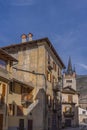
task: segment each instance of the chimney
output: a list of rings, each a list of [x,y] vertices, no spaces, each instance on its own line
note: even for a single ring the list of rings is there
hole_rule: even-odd
[[[28,40],[31,41],[32,41],[33,34],[31,33],[29,33],[28,36]]]
[[[22,37],[22,43],[27,42],[27,35],[26,34],[22,34],[21,39]]]

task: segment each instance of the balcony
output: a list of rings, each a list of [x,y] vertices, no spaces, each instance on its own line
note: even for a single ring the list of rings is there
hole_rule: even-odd
[[[33,101],[33,95],[28,93],[23,93],[21,97],[21,103],[24,107],[28,107]]]
[[[4,68],[0,66],[0,76],[5,78],[8,79],[9,79],[9,72]]]
[[[65,117],[69,118],[70,116],[71,118],[74,117],[74,112],[63,112],[64,116]]]
[[[54,82],[53,85],[53,91],[55,91],[56,92],[61,90],[61,86],[58,82]]]
[[[63,99],[62,104],[66,104],[75,105],[76,103],[72,101],[73,102],[65,101]]]

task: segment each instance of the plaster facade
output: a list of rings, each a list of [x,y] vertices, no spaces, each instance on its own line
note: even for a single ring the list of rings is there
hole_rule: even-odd
[[[10,112],[8,116],[8,130],[13,130],[22,129],[22,128],[26,130],[44,130],[55,128],[55,130],[59,128],[60,123],[57,122],[61,120],[56,117],[58,116],[58,112],[61,114],[61,97],[60,95],[59,97],[58,91],[61,93],[59,90],[61,87],[61,85],[59,85],[60,80],[58,79],[62,77],[61,72],[61,70],[65,67],[62,61],[52,45],[48,38],[43,38],[45,39],[39,39],[34,41],[24,42],[19,44],[13,45],[6,47],[2,48],[6,51],[11,55],[15,57],[18,61],[18,63],[14,64],[13,62],[12,72],[12,76],[13,78],[12,82],[15,89],[12,91],[13,92],[8,94],[8,104]],[[31,101],[30,103],[30,99],[27,97],[27,101],[22,102],[21,97],[22,99],[22,95],[27,89],[28,87],[29,93],[28,91],[27,96],[33,95],[32,96]],[[17,106],[20,106],[20,117],[17,113]],[[59,102],[60,106],[59,112],[57,106]],[[21,93],[22,88],[25,88],[23,92]],[[11,103],[12,105],[12,116],[11,113]],[[56,84],[57,86],[57,92],[55,91],[56,89]],[[56,121],[56,124],[54,124],[54,121]],[[58,117],[60,118],[61,115]]]
[[[11,56],[1,49],[0,50],[0,130],[7,130],[8,128],[8,113],[7,115],[8,108],[7,110],[8,106],[8,95],[9,85],[10,79],[12,76],[12,65],[13,61],[16,62],[17,60]]]

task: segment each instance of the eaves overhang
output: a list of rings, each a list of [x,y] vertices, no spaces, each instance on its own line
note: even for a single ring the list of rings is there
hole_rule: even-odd
[[[9,60],[13,62],[13,61],[18,62],[18,60],[9,54],[4,50],[0,48],[0,59],[7,61]]]
[[[7,46],[1,48],[4,50],[17,47],[26,46],[28,45],[30,47],[38,46],[41,44],[39,43],[46,42],[47,43],[49,47],[53,52],[56,57],[60,62],[62,66],[62,68],[66,69],[64,68],[66,68],[63,62],[55,49],[50,41],[47,37],[43,38],[35,40],[24,42],[25,43],[14,44]]]

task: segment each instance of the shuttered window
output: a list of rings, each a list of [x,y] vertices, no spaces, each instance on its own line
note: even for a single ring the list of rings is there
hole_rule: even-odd
[[[5,84],[2,84],[2,95],[5,96],[5,92],[6,86]]]
[[[50,82],[52,82],[53,76],[52,78],[52,73],[48,71],[47,72],[47,80]]]
[[[9,104],[8,108],[9,106],[8,111],[8,115],[12,116],[15,115],[15,104]]]

